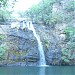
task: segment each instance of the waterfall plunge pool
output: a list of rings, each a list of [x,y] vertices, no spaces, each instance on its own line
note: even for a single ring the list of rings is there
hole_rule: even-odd
[[[75,66],[53,66],[47,67],[41,66],[43,67],[29,66],[25,67],[17,66],[15,67],[0,67],[0,75],[75,75]]]

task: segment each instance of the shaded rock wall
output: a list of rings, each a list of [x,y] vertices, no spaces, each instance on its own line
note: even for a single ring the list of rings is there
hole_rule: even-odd
[[[7,44],[8,48],[8,50],[5,54],[6,59],[5,57],[6,62],[5,60],[4,63],[6,63],[8,66],[15,65],[15,62],[17,66],[18,65],[17,62],[19,62],[23,65],[38,65],[39,58],[38,45],[37,41],[33,34],[33,32],[26,29],[24,30],[18,29],[20,30],[15,29],[11,29],[10,26],[7,28],[10,28],[6,31],[4,26],[3,29],[4,30],[8,33],[6,33],[7,37],[6,40],[3,41]]]

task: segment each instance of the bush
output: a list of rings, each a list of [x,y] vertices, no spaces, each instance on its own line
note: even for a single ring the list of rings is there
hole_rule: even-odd
[[[71,22],[74,16],[71,16],[74,14],[69,13],[63,16],[66,23],[67,23]]]
[[[65,62],[70,62],[70,60],[74,60],[75,58],[75,28],[71,26],[67,26],[69,27],[66,27],[65,31],[66,35],[66,40],[69,40],[66,42],[66,46],[62,49],[62,60]]]
[[[6,19],[10,19],[10,12],[9,12],[6,10],[2,9],[2,11],[0,8],[0,23],[5,22],[8,20]]]
[[[74,11],[75,9],[75,1],[70,1],[72,0],[68,1],[67,1],[64,9],[70,12],[70,11]]]
[[[61,12],[55,12],[57,13],[53,13],[51,18],[49,22],[50,24],[54,24],[55,25],[57,23],[62,23],[63,21],[63,13]]]
[[[3,59],[4,55],[7,50],[7,46],[6,45],[3,41],[6,39],[5,36],[6,35],[0,35],[0,42],[2,42],[0,45],[0,60]]]
[[[7,50],[7,49],[6,45],[2,44],[0,47],[0,60],[3,59],[4,55]]]
[[[66,39],[70,39],[67,41],[72,41],[75,37],[75,28],[71,26],[67,26],[69,27],[65,27],[67,28],[64,30],[66,34]]]
[[[0,40],[2,40],[6,37],[4,35],[0,35]]]

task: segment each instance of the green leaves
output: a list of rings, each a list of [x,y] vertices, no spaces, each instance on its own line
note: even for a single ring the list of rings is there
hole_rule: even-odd
[[[3,56],[7,50],[7,49],[6,45],[2,44],[0,47],[0,59],[4,58],[3,57]]]
[[[4,43],[5,38],[6,39],[5,35],[0,35],[0,61],[2,59],[4,55],[7,50],[7,46],[6,43]]]
[[[67,1],[66,5],[64,9],[70,12],[70,11],[74,11],[75,9],[75,1],[73,0],[74,1],[69,0],[71,1]]]
[[[66,41],[68,38],[68,42],[66,42],[66,44],[65,48],[62,49],[62,60],[65,62],[71,62],[69,61],[75,59],[75,27],[69,26],[67,26],[65,30],[66,36]]]
[[[66,56],[64,56],[63,55],[62,60],[64,60],[64,62],[70,62],[69,59],[68,60]]]
[[[71,26],[67,26],[69,27],[65,27],[67,28],[64,30],[66,34],[66,36],[68,39],[69,37],[71,41],[74,37],[75,39],[75,28]]]
[[[4,35],[0,35],[0,40],[2,40],[6,37]]]
[[[6,22],[7,19],[10,19],[10,12],[5,9],[4,11],[4,9],[0,9],[0,22]]]
[[[1,3],[2,1],[3,6],[6,6],[8,0],[0,0]]]
[[[42,1],[38,4],[37,5],[33,5],[28,11],[29,16],[28,14],[28,16],[34,20],[36,22],[37,20],[37,22],[40,21],[41,21],[46,24],[49,24],[49,21],[51,16],[52,4],[53,4],[55,0],[44,0]]]
[[[0,23],[3,24],[5,23],[3,22],[9,21],[7,20],[11,18],[11,14],[13,10],[14,9],[9,10],[9,8],[13,8],[14,6],[14,4],[16,0],[12,0],[12,4],[9,0],[0,0],[1,4],[0,5],[1,5],[0,10]]]

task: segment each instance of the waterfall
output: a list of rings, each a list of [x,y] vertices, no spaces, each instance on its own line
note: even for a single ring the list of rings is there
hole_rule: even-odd
[[[28,24],[27,25],[28,29],[33,31],[33,33],[37,40],[38,44],[38,48],[40,56],[40,60],[39,65],[41,66],[45,66],[46,64],[45,57],[43,49],[42,42],[41,43],[40,38],[36,33],[36,32],[31,21],[30,21],[26,23]]]

